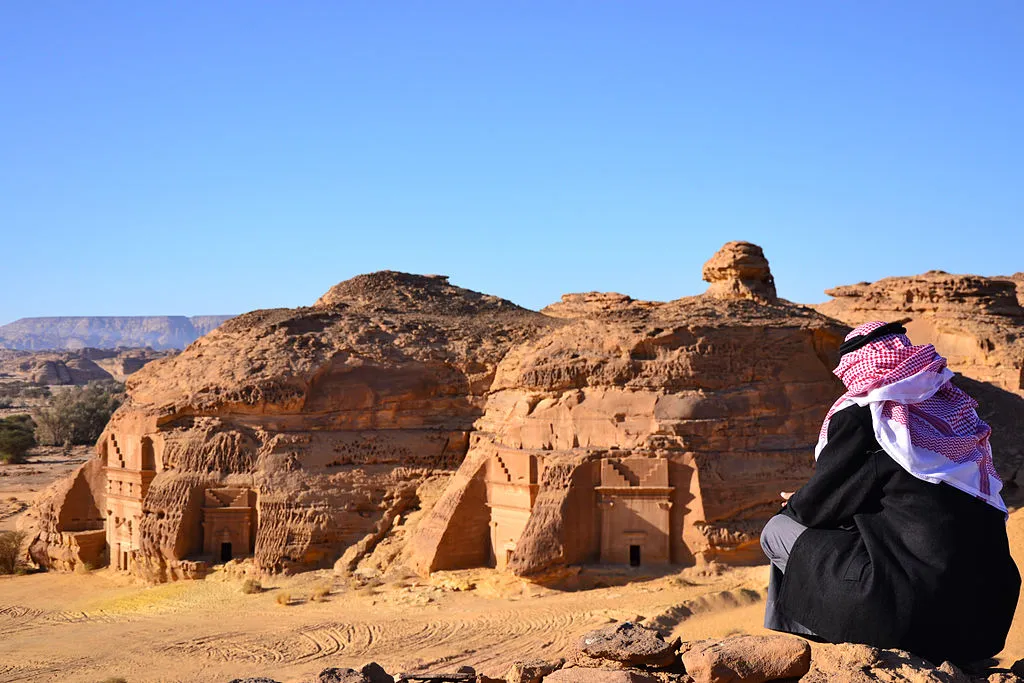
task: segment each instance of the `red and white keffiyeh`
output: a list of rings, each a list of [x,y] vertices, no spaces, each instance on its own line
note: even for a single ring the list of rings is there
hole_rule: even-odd
[[[844,354],[834,372],[848,389],[830,409],[823,423],[815,453],[816,460],[826,444],[830,420],[836,412],[853,404],[870,407],[875,436],[884,451],[911,475],[932,483],[944,482],[981,499],[1005,513],[1007,509],[1000,495],[1002,483],[994,467],[989,439],[992,429],[976,415],[977,402],[949,381],[954,375],[932,345],[914,346],[905,334],[889,334],[879,338],[854,351]],[[846,339],[868,334],[887,323],[869,322],[853,330]]]

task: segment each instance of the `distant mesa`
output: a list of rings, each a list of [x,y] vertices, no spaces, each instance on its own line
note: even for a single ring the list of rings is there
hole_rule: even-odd
[[[51,350],[112,349],[119,347],[149,347],[156,350],[182,349],[234,316],[228,315],[204,316],[51,317],[23,318],[0,327],[0,349],[23,350]]]

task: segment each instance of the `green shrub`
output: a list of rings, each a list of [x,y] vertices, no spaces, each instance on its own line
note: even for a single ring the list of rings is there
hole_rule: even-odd
[[[242,593],[247,594],[254,594],[262,592],[263,588],[259,581],[252,579],[246,579],[241,586]]]
[[[0,574],[13,574],[17,572],[19,568],[20,561],[22,557],[22,546],[26,538],[25,532],[19,531],[8,531],[4,532],[0,532]]]
[[[35,425],[31,417],[27,415],[16,415],[0,419],[0,462],[9,463],[19,463],[24,461],[25,454],[36,445],[36,440],[34,435]]]
[[[37,427],[35,436],[39,443],[46,445],[91,444],[97,440],[112,415],[124,398],[123,385],[113,382],[93,382],[83,387],[71,387],[55,394],[49,407],[38,409],[34,415]]]

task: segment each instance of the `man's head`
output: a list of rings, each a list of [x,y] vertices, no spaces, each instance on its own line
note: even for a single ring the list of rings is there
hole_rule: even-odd
[[[914,346],[907,336],[905,327],[900,323],[888,323],[881,321],[872,321],[855,328],[846,338],[840,349],[840,361],[834,372],[843,382],[849,392],[856,395],[863,394],[879,386],[891,384],[926,369],[941,373],[945,367],[945,359],[938,355],[932,345]]]

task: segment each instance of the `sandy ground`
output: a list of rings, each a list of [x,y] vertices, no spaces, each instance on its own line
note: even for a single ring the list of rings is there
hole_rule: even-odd
[[[636,575],[627,570],[586,570],[621,585],[579,592],[552,590],[488,570],[437,573],[429,580],[411,578],[377,586],[362,586],[324,571],[268,580],[260,594],[243,594],[239,566],[234,564],[200,581],[150,586],[107,569],[85,574],[42,573],[0,578],[0,681],[59,681],[99,683],[109,677],[122,677],[130,683],[158,681],[226,682],[235,677],[263,674],[285,682],[311,681],[327,666],[359,666],[373,659],[390,671],[453,670],[466,663],[491,676],[501,676],[515,659],[560,657],[586,631],[617,620],[642,618],[668,628],[685,639],[764,632],[761,626],[767,567],[714,570],[691,568],[665,575]],[[73,453],[71,459],[48,452],[0,477],[0,500],[27,500],[55,476],[70,469],[88,453]],[[1018,617],[1000,660],[1005,665],[1024,656],[1024,608],[1018,604]],[[1012,515],[1009,531],[1019,565],[1024,566],[1024,512]],[[7,514],[0,524],[12,529],[21,514]],[[311,599],[317,590],[330,592],[321,602]],[[292,596],[289,605],[278,604],[283,594]]]
[[[47,573],[0,579],[0,681],[97,681],[118,675],[129,681],[227,681],[236,676],[262,674],[286,681],[307,681],[326,666],[358,666],[375,659],[391,672],[429,668],[452,670],[466,663],[489,675],[502,675],[514,659],[533,657],[555,658],[585,631],[616,620],[644,617],[674,626],[688,638],[742,631],[759,631],[760,595],[766,574],[762,566],[705,577],[692,570],[623,586],[570,593],[541,588],[487,571],[441,573],[429,582],[413,580],[372,588],[353,589],[334,580],[328,571],[278,580],[261,594],[242,594],[239,581],[216,573],[206,580],[145,587],[106,569],[88,575]],[[315,588],[331,585],[332,592],[322,603],[309,599]],[[440,587],[441,583],[465,586],[474,581],[477,588],[457,591]],[[277,603],[278,596],[287,592],[293,597],[289,607]]]

